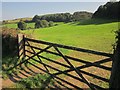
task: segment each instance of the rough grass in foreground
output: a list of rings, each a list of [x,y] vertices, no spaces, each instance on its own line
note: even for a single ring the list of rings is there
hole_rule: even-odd
[[[40,74],[35,75],[37,76],[29,77],[25,79],[20,80],[15,86],[17,88],[21,88],[28,89],[28,90],[32,88],[37,88],[41,89],[46,87],[47,83],[48,84],[52,85],[54,82],[48,74],[42,74],[44,75]],[[50,82],[47,82],[48,81]]]

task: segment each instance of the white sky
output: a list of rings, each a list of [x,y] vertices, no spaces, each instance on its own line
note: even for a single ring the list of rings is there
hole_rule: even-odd
[[[102,2],[115,1],[120,1],[120,0],[0,0],[0,1],[5,2]]]

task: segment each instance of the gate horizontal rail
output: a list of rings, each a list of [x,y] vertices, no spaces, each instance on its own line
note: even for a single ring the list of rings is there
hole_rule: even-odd
[[[83,52],[94,54],[99,55],[110,57],[112,57],[114,55],[112,54],[101,52],[90,50],[79,48],[71,46],[63,45],[49,42],[38,40],[31,39],[29,38],[25,38],[26,41],[31,41],[32,42],[44,44],[49,45],[56,46],[62,48],[74,50],[78,51]]]
[[[100,80],[107,83],[109,82],[109,79],[101,76],[100,75],[96,75],[87,71],[83,70],[83,69],[91,67],[94,67],[111,72],[112,67],[105,66],[101,64],[112,62],[112,60],[113,54],[107,53],[92,50],[82,49],[84,48],[79,48],[71,46],[63,45],[49,42],[38,40],[31,39],[23,36],[23,43],[24,43],[22,47],[19,48],[19,51],[24,50],[23,51],[20,55],[24,53],[24,60],[19,63],[12,68],[14,68],[20,65],[25,63],[26,62],[42,71],[49,74],[50,76],[58,82],[60,83],[59,80],[77,89],[82,89],[81,87],[74,84],[70,82],[68,81],[70,80],[65,80],[61,78],[58,77],[58,75],[64,74],[74,79],[86,84],[90,89],[95,90],[97,89],[104,90],[105,88],[95,84],[98,84],[96,83],[90,82],[83,76],[86,75],[92,77],[98,80]],[[102,60],[92,62],[83,60],[76,57],[74,57],[70,55],[64,55],[59,48],[62,48],[68,50],[76,51],[80,52],[87,53],[100,56],[107,57],[104,59],[100,59]],[[44,52],[49,53],[49,54],[61,57],[67,64],[67,66],[65,63],[56,61],[56,60],[50,58],[42,55],[39,55]],[[48,63],[43,62],[42,58],[43,59],[46,61],[50,61],[48,62],[53,63],[61,66],[67,69],[64,70],[59,69],[61,68],[57,68],[48,64]],[[35,46],[36,45],[31,45],[31,43],[35,43],[45,45],[47,45],[47,47],[43,48]],[[37,65],[33,64],[35,63],[29,62],[32,60],[36,62],[37,62],[45,67],[45,69],[42,68]],[[70,62],[72,61],[76,61],[75,62],[81,63],[84,65],[75,66]],[[70,72],[74,72],[72,71],[76,72],[77,76],[70,74]],[[57,71],[54,73],[52,73],[48,70],[51,69]],[[49,50],[47,50],[53,47],[56,52]],[[26,47],[30,48],[32,50],[27,49]],[[33,58],[37,56],[37,57],[39,59]],[[25,54],[27,53],[31,54],[29,55]],[[23,46],[23,49],[22,48]]]

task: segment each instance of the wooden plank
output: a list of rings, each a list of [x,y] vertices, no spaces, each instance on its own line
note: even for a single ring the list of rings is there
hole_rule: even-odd
[[[60,78],[53,74],[50,74],[52,73],[45,71],[47,70],[42,69],[39,67],[35,65],[30,62],[28,63],[43,71],[47,73],[52,77],[56,78],[62,81],[63,82],[68,83],[66,84],[70,85],[79,90],[84,90],[79,87],[67,81]]]
[[[71,67],[71,69],[72,67],[75,71],[85,82],[92,90],[95,90],[93,86],[91,86],[91,85],[84,77],[79,70],[80,69],[76,69],[69,61],[61,52],[55,45],[54,47],[55,49],[63,58]]]
[[[39,54],[52,47],[53,46],[49,46],[45,48],[39,52],[30,57],[23,61],[13,67],[9,68],[8,71],[13,69],[17,67],[18,66],[19,66],[24,63],[26,62],[35,56]]]
[[[64,66],[68,68],[69,68],[69,69],[61,72],[61,71],[55,68],[44,63],[42,63],[39,61],[33,58],[32,59],[39,63],[46,65],[44,66],[48,66],[48,67],[53,69],[59,71],[59,73],[54,74],[57,75],[64,73],[67,73],[73,71],[74,71],[74,69],[67,65]],[[91,76],[100,80],[104,81],[105,82],[109,82],[109,80],[105,78],[99,76],[86,72],[82,70],[80,70],[81,72],[89,76]],[[83,67],[88,66],[89,68],[89,65],[85,65],[76,67],[74,68],[78,69],[83,69]],[[46,59],[48,58],[43,58]],[[28,55],[27,57],[29,57]],[[43,57],[43,56],[42,55],[42,57]]]
[[[55,76],[60,74],[54,73],[56,74],[52,74],[41,68],[29,62],[30,64],[43,71],[51,75],[53,75],[51,76],[56,78],[58,76]],[[67,73],[64,73],[66,75],[70,76],[71,77],[84,83],[85,83],[83,80],[77,77]],[[101,87],[92,83],[90,83],[98,89],[102,89],[103,90],[105,89]],[[63,79],[62,81],[64,82]],[[49,67],[51,67],[50,65]],[[60,71],[62,72],[64,71]],[[62,74],[63,74],[63,73],[60,73]],[[39,61],[38,60],[38,62],[39,62]],[[58,69],[58,71],[59,71],[59,70]],[[73,86],[73,85],[72,84],[72,86]]]
[[[24,56],[23,53],[21,57],[21,53],[25,52],[24,51],[23,46],[24,48],[23,39],[23,34],[19,34],[17,35],[18,37],[18,55],[19,59],[23,59]]]
[[[99,65],[103,63],[109,62],[113,60],[111,58],[102,59],[102,60],[95,62],[92,63],[92,62],[88,62],[89,61],[81,60],[81,59],[78,59],[73,57],[65,55],[65,57],[67,57],[68,59],[70,59],[70,60],[74,60],[74,61],[81,62],[81,63],[85,63],[85,64],[91,64],[91,66],[94,66],[97,67],[111,71],[112,68],[106,66],[103,66],[103,65]],[[52,51],[47,50],[45,52],[50,53],[50,54],[53,54],[58,56],[62,56],[55,52],[52,52]],[[30,47],[31,47],[39,50],[43,50],[41,48],[38,48],[33,46],[29,46]],[[28,52],[30,53],[29,51]],[[27,45],[28,46],[28,45]]]
[[[64,56],[71,60],[73,60],[77,62],[85,63],[85,64],[90,62],[83,60],[79,59],[69,56],[66,55]],[[58,53],[47,50],[43,51],[45,52],[59,56],[62,56],[58,54]],[[42,50],[43,49],[33,46],[30,47],[34,48],[38,50]],[[31,46],[27,45],[25,45],[29,47]],[[26,51],[30,52],[27,50],[26,50]]]
[[[104,63],[102,62],[104,61],[100,62],[101,61],[93,62],[94,63],[86,61],[75,58],[68,56],[65,55],[65,57],[67,57],[69,59],[74,60],[78,60],[76,61],[81,62],[87,65],[83,65],[83,67],[81,67],[81,69],[91,67],[89,66],[93,66],[106,70],[111,71],[112,68],[105,66],[99,64]],[[26,51],[32,54],[35,54],[27,50]],[[43,58],[43,56],[38,55],[38,56]],[[50,62],[50,59],[46,59],[49,60]],[[106,58],[105,61],[106,63]],[[108,61],[107,60],[107,62],[108,62]]]
[[[25,52],[25,36],[23,34],[23,58],[24,60],[26,55]]]
[[[35,53],[37,57],[42,63],[42,61],[38,55],[39,54],[36,54],[35,50],[31,47],[28,41],[27,42],[27,43],[30,47],[34,53],[34,55]],[[45,65],[43,65],[46,69],[48,71],[49,73],[49,71]]]
[[[90,50],[85,49],[81,48],[79,48],[71,46],[63,45],[49,42],[38,40],[31,39],[29,38],[25,38],[26,41],[31,41],[32,42],[39,43],[43,44],[56,46],[62,48],[73,50],[83,52],[94,54],[99,55],[110,57],[114,56],[112,55],[114,54],[110,54],[102,52],[101,52]]]

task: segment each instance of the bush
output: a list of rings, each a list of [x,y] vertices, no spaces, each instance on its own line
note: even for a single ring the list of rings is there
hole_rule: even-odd
[[[17,37],[18,31],[16,29],[12,29],[4,28],[3,26],[2,31],[2,55],[3,57],[7,55],[11,55],[11,54],[15,55],[15,53],[14,53],[17,49]]]
[[[49,26],[49,22],[45,20],[37,20],[35,23],[35,28],[44,28]]]
[[[120,29],[114,33],[116,33],[116,37],[117,41],[116,39],[116,44],[120,45]]]
[[[40,20],[37,20],[35,23],[35,28],[40,28],[41,27],[40,24]]]
[[[41,19],[40,24],[42,28],[47,27],[49,26],[49,22],[46,20],[42,20]]]
[[[53,21],[50,21],[49,24],[50,27],[54,26],[54,25]]]
[[[48,83],[51,85],[55,84],[54,83],[53,79],[47,74],[38,74],[33,77],[29,77],[25,79],[21,79],[16,85],[17,88],[21,88],[21,86],[25,88],[25,89],[38,88],[41,90],[44,90],[44,87],[46,87]],[[49,80],[50,80],[50,82],[45,82]]]
[[[21,21],[19,23],[18,21],[18,25],[17,23],[19,29],[24,30],[26,29],[27,25],[25,22]]]
[[[77,21],[89,19],[92,17],[92,13],[84,11],[80,12],[74,12],[73,15],[73,21]]]

